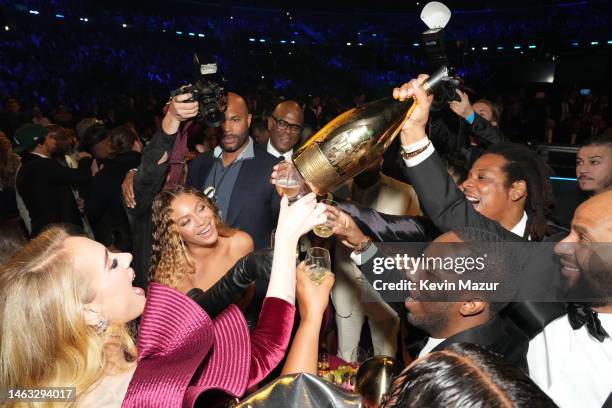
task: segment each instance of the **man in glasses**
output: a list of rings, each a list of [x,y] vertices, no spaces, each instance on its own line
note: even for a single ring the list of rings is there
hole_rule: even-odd
[[[294,152],[294,148],[298,142],[303,128],[304,117],[302,109],[298,103],[291,100],[287,100],[278,104],[268,119],[268,129],[270,136],[267,146],[267,152],[280,159],[290,160]]]

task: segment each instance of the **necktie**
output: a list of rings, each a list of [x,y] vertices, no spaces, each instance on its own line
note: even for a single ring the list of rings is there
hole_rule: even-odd
[[[576,303],[569,303],[567,307],[568,317],[571,327],[576,331],[586,324],[589,334],[600,342],[603,342],[606,337],[610,336],[602,326],[596,312],[595,312],[588,306]]]

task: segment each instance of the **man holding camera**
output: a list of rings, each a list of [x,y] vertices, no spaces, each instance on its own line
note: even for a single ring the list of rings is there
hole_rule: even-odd
[[[230,91],[227,95],[227,105],[218,147],[195,158],[189,164],[186,184],[206,192],[216,203],[219,208],[222,219],[232,227],[241,229],[251,235],[256,249],[267,247],[278,215],[280,198],[268,180],[277,159],[262,149],[254,149],[254,143],[247,133],[251,120],[244,98]],[[151,203],[164,185],[175,138],[182,123],[198,115],[199,105],[198,101],[190,101],[192,93],[176,95],[168,102],[168,108],[160,128],[151,141],[143,150],[141,163],[138,170],[129,172],[123,184],[123,191],[134,242],[134,268],[140,283],[145,284],[151,250]]]

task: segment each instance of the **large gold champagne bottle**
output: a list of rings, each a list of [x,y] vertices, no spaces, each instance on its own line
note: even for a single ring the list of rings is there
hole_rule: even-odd
[[[333,190],[349,179],[355,176],[378,160],[396,137],[416,106],[416,99],[410,98],[405,101],[401,101],[388,97],[352,109],[339,115],[311,137],[293,156],[293,163],[310,189],[318,195],[322,195]],[[448,67],[443,67],[425,81],[422,86],[428,94],[432,94],[443,82],[453,80]]]

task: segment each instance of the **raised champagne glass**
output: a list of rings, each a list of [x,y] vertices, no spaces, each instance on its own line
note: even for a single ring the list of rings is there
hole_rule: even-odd
[[[327,272],[331,272],[331,263],[330,254],[327,249],[319,247],[312,247],[308,249],[305,262],[307,273],[310,279],[318,285],[320,285],[323,281]]]

